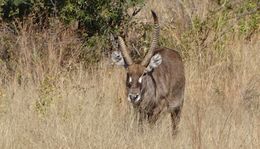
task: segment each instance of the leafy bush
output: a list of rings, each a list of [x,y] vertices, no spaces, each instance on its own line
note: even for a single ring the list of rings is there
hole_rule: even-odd
[[[28,15],[33,13],[38,15],[42,15],[46,13],[53,14],[53,13],[56,9],[56,5],[61,5],[60,1],[58,4],[52,2],[55,0],[1,0],[0,3],[1,8],[0,9],[0,14],[2,19],[8,21],[12,20],[16,18],[22,18],[28,16]]]
[[[205,54],[210,54],[206,52],[213,51],[215,55],[220,57],[217,59],[225,58],[224,55],[227,55],[224,50],[224,46],[226,45],[227,39],[231,39],[234,34],[238,33],[238,28],[240,33],[246,37],[252,32],[257,30],[259,25],[259,13],[257,13],[257,1],[253,0],[248,1],[242,2],[236,5],[231,3],[225,3],[225,5],[221,5],[218,9],[211,11],[207,14],[207,18],[203,20],[198,16],[194,16],[192,22],[193,26],[187,31],[182,35],[182,45],[186,52],[191,50],[204,53]],[[208,48],[210,44],[212,47]],[[209,48],[211,50],[205,50]],[[194,55],[199,55],[198,53]],[[190,53],[186,55],[191,55]]]
[[[76,24],[76,31],[80,31],[78,35],[80,39],[83,39],[83,46],[79,55],[81,61],[87,64],[97,63],[102,58],[103,54],[108,52],[110,48],[108,42],[108,36],[110,33],[117,34],[122,32],[132,16],[127,13],[129,9],[143,3],[143,0],[69,0],[0,0],[0,21],[3,21],[13,29],[15,34],[19,34],[19,30],[29,22],[31,25],[29,30],[33,30],[36,32],[41,31],[45,32],[48,29],[58,31],[54,29],[60,27],[70,28],[72,24]],[[2,54],[0,48],[0,57]],[[64,32],[63,30],[58,30]],[[4,45],[6,45],[4,41]]]
[[[66,22],[70,22],[76,20],[80,21],[82,24],[87,30],[88,36],[92,36],[97,33],[100,34],[106,33],[114,30],[118,29],[118,26],[126,19],[126,15],[125,13],[129,7],[135,5],[138,0],[134,0],[130,1],[124,0],[115,1],[111,0],[90,0],[86,2],[85,0],[75,1],[71,1],[67,0],[61,10],[61,16]]]
[[[3,20],[8,21],[12,20],[16,18],[23,19],[30,15],[36,16],[37,19],[41,19],[55,16],[61,19],[66,23],[70,23],[74,21],[78,21],[81,28],[85,29],[88,37],[96,34],[100,34],[102,35],[112,31],[117,31],[122,23],[130,18],[127,14],[127,10],[131,7],[133,7],[143,2],[143,0],[80,0],[76,1],[72,0],[0,0],[0,15]]]

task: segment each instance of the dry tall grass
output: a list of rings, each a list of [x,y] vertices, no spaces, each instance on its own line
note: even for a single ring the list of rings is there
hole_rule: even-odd
[[[202,70],[199,64],[192,60],[185,62],[186,75],[187,81],[184,106],[178,133],[175,137],[171,136],[170,118],[168,114],[163,114],[156,125],[152,128],[145,126],[143,133],[138,132],[136,125],[132,120],[133,115],[130,104],[124,98],[124,81],[125,73],[123,69],[111,66],[109,59],[104,59],[97,68],[85,70],[80,63],[73,65],[73,69],[69,69],[74,62],[70,60],[65,71],[59,68],[63,54],[62,50],[70,44],[78,47],[74,49],[80,49],[80,41],[68,31],[63,31],[62,37],[57,34],[59,30],[49,30],[40,35],[33,32],[29,32],[28,27],[23,26],[20,35],[11,38],[17,39],[14,47],[20,52],[21,58],[16,72],[10,77],[6,76],[4,63],[0,63],[2,67],[1,72],[1,80],[9,80],[8,84],[1,82],[0,91],[0,148],[102,148],[205,148],[233,148],[255,149],[260,147],[260,45],[258,33],[251,41],[245,41],[239,38],[227,43],[227,49],[232,58],[224,61],[218,61],[206,69]],[[36,57],[35,51],[46,51],[47,59],[40,60]],[[149,6],[153,6],[153,0]]]

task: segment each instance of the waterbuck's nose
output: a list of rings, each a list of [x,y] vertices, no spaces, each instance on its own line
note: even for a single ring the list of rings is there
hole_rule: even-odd
[[[135,102],[139,100],[140,97],[139,94],[129,94],[129,98],[131,102]]]

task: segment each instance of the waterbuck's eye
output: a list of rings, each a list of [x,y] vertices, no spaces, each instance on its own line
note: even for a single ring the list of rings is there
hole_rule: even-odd
[[[142,83],[142,75],[138,80],[139,83]]]

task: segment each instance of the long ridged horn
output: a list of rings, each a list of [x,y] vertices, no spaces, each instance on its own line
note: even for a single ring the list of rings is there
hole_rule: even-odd
[[[154,28],[153,33],[152,40],[149,51],[148,52],[142,62],[141,65],[146,66],[149,64],[150,60],[154,53],[154,49],[157,48],[158,44],[159,36],[160,32],[160,28],[158,18],[156,14],[152,9],[151,11],[154,21]]]
[[[133,62],[128,52],[124,41],[122,37],[119,36],[118,39],[121,51],[124,58],[127,64],[129,65],[133,64]]]

